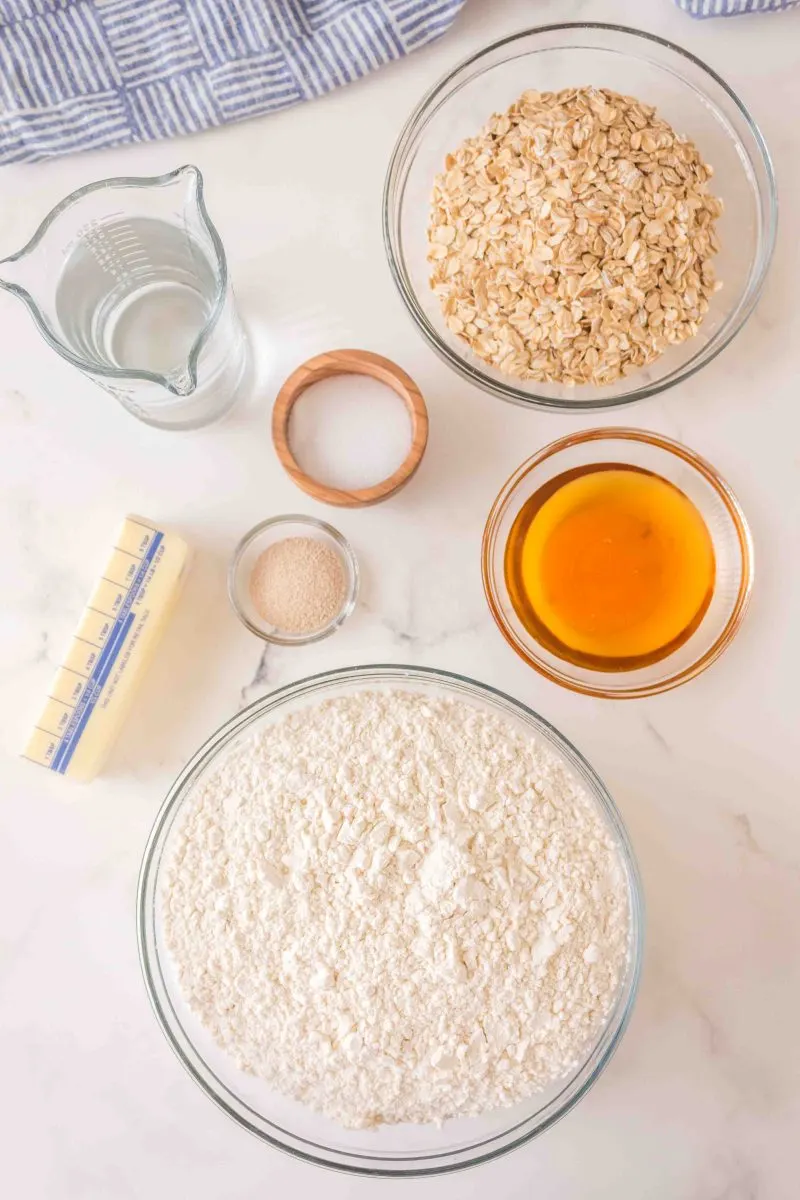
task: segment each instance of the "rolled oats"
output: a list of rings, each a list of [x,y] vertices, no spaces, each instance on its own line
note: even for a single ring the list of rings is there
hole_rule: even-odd
[[[447,327],[485,361],[514,378],[546,383],[607,385],[656,360],[669,346],[695,335],[719,286],[711,259],[719,248],[715,225],[723,204],[707,190],[712,171],[691,141],[678,135],[650,106],[607,89],[580,88],[551,93],[525,92],[506,113],[494,115],[478,136],[466,139],[445,161],[445,168],[435,181],[428,234],[432,289],[438,295]]]

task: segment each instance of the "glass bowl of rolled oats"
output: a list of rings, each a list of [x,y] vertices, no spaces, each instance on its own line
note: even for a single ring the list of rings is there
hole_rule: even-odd
[[[422,99],[400,135],[390,163],[384,194],[384,238],[392,274],[414,321],[436,352],[463,377],[504,400],[539,408],[588,410],[629,403],[681,382],[713,359],[741,329],[757,302],[773,251],[778,217],[774,172],[763,137],[741,101],[718,75],[688,52],[658,37],[618,26],[578,23],[532,29],[498,41],[460,64]]]

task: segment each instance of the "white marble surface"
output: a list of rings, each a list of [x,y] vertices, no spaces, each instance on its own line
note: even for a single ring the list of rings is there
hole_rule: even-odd
[[[365,1197],[386,1186],[412,1187],[419,1197],[594,1200],[790,1200],[798,1195],[796,1146],[800,1117],[800,799],[797,762],[800,563],[800,409],[797,396],[799,195],[800,13],[696,25],[664,0],[471,0],[457,28],[435,47],[337,95],[276,117],[190,139],[5,170],[0,181],[0,257],[18,247],[54,202],[85,181],[119,173],[152,174],[192,160],[205,172],[209,206],[227,247],[239,300],[266,369],[258,397],[219,427],[189,435],[147,429],[49,353],[15,299],[0,294],[1,745],[0,889],[3,1193],[26,1200],[121,1200],[179,1195],[205,1200],[242,1200],[269,1195]],[[607,1073],[579,1108],[545,1137],[491,1166],[447,1180],[382,1185],[321,1173],[270,1150],[240,1130],[209,1103],[173,1058],[149,1010],[137,965],[133,901],[142,845],[168,784],[198,743],[241,705],[276,685],[330,666],[378,660],[410,661],[457,669],[501,687],[536,707],[569,735],[603,775],[625,815],[641,862],[650,912],[643,986],[630,1031]],[[617,417],[595,414],[585,424],[636,423],[689,441],[729,477],[750,516],[757,546],[758,580],[752,612],[729,654],[701,679],[660,699],[617,705],[575,697],[545,683],[515,658],[491,623],[480,589],[478,554],[483,519],[499,485],[523,457],[576,422],[504,406],[454,378],[414,333],[388,275],[380,239],[380,190],[395,132],[423,89],[456,60],[505,30],[579,16],[635,23],[682,42],[718,69],[750,104],[774,153],[783,199],[780,244],[764,298],[747,328],[719,359],[686,384]],[[238,535],[263,516],[293,509],[332,515],[294,490],[272,455],[266,419],[277,385],[303,357],[340,344],[387,352],[417,379],[428,399],[432,422],[429,452],[413,485],[384,507],[333,515],[362,558],[364,581],[361,609],[337,637],[304,650],[267,652],[237,624],[224,595],[224,564]],[[106,775],[81,791],[15,758],[119,516],[137,510],[184,530],[199,555],[183,604]]]

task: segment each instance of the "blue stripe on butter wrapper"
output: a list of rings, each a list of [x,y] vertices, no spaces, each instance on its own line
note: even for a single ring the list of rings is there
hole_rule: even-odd
[[[132,609],[140,589],[156,556],[163,537],[162,532],[157,532],[151,541],[117,616],[111,632],[80,698],[61,743],[50,765],[50,769],[64,774],[100,696],[104,685],[125,643],[134,621]]]

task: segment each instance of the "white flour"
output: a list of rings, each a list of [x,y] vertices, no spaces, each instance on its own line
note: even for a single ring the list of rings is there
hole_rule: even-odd
[[[345,1126],[436,1121],[510,1105],[558,1079],[574,1067],[613,1006],[627,957],[629,922],[627,890],[617,850],[591,797],[553,754],[510,723],[464,703],[398,691],[358,693],[305,709],[239,743],[189,800],[167,876],[164,894],[165,932],[185,998],[216,1040],[245,1069]]]

